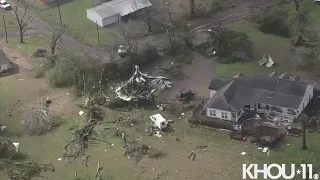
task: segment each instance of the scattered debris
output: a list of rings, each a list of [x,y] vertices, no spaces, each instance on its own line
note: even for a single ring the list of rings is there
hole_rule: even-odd
[[[47,50],[45,49],[36,49],[36,50],[31,57],[33,58],[44,57],[46,56],[47,52]]]
[[[168,124],[167,120],[163,118],[164,117],[160,114],[157,114],[150,116],[151,121],[153,122],[155,126],[161,130],[167,128]]]
[[[24,79],[18,78],[20,79],[16,79],[20,81],[24,80],[26,79]]]
[[[63,157],[69,157],[76,158],[80,156],[87,147],[88,149],[89,144],[92,143],[92,140],[100,140],[95,138],[91,137],[92,134],[94,129],[98,122],[98,121],[102,120],[101,111],[101,109],[92,107],[88,110],[87,117],[85,124],[82,129],[77,130],[73,132],[74,136],[72,140],[64,147]]]
[[[290,126],[286,129],[288,130],[288,135],[296,137],[300,137],[302,134],[302,129],[299,127],[294,127]]]
[[[19,144],[20,143],[16,142],[11,143],[15,146],[16,152],[19,152]]]
[[[126,57],[128,53],[127,52],[127,51],[124,47],[123,45],[119,45],[117,52],[120,57],[122,58]]]
[[[262,65],[260,66],[264,65],[268,68],[273,67],[274,63],[274,62],[270,56],[271,55],[265,54],[262,59],[263,60],[260,60],[258,61],[259,65]]]
[[[153,77],[146,74],[140,72],[138,66],[135,66],[135,71],[133,76],[122,86],[116,89],[116,91],[117,97],[125,101],[130,101],[136,99],[152,99],[153,96],[157,93],[166,88],[172,87],[171,86],[171,82],[168,78],[160,76],[156,77]]]
[[[246,155],[246,152],[242,152],[241,155]]]
[[[58,158],[58,161],[61,161],[62,159],[63,158]]]
[[[195,94],[195,92],[191,90],[188,90],[181,92],[179,98],[178,97],[179,101],[187,102],[190,102],[193,98]]]
[[[192,151],[190,155],[188,157],[189,160],[192,156],[193,157],[192,160],[193,162],[195,160],[196,156],[196,154]]]
[[[2,131],[6,129],[8,127],[5,125],[0,125],[0,130]]]
[[[85,113],[82,111],[80,111],[79,114],[81,116]]]

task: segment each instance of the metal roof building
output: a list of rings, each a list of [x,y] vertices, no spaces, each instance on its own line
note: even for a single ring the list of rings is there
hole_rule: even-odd
[[[88,9],[87,10],[87,18],[99,25],[100,27],[104,27],[106,26],[120,21],[121,17],[129,14],[144,8],[152,6],[152,4],[147,0],[113,0],[108,2],[107,2],[95,7]]]

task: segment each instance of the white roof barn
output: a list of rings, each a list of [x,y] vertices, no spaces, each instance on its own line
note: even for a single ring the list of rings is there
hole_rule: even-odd
[[[147,0],[113,0],[108,2],[107,2],[95,7],[88,9],[87,10],[87,18],[94,22],[100,26],[103,27],[120,21],[121,17],[125,16],[129,14],[144,8],[152,6],[152,4]]]

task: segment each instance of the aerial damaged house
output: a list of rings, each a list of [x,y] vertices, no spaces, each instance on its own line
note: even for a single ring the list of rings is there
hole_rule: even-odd
[[[253,111],[257,113],[272,114],[281,117],[285,117],[292,120],[298,117],[307,105],[314,95],[313,93],[316,82],[303,80],[298,76],[292,76],[285,74],[280,74],[272,73],[268,76],[262,76],[258,75],[251,78],[247,77],[242,74],[239,74],[231,78],[225,77],[214,77],[209,85],[210,93],[210,99],[205,106],[205,113],[207,117],[217,118],[223,120],[232,121],[237,123],[246,110]]]
[[[152,4],[147,0],[114,0],[107,2],[95,7],[88,9],[87,10],[87,18],[97,24],[101,27],[105,27],[106,26],[120,21],[122,17],[132,13],[141,9],[146,8],[152,6]]]

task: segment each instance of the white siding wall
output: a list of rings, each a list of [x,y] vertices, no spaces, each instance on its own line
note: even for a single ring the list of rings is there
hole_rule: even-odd
[[[208,117],[212,117],[221,119],[228,120],[232,121],[232,113],[228,111],[224,111],[216,109],[210,108],[206,108],[206,114]],[[215,116],[212,116],[210,113],[211,110],[214,110],[215,112]],[[222,118],[222,113],[226,113],[227,114],[227,118],[223,117]],[[234,118],[233,121],[236,121]]]
[[[304,96],[300,105],[298,109],[298,113],[297,116],[300,115],[304,108],[308,105],[309,101],[313,98],[314,94],[313,95],[314,85],[308,85]]]
[[[218,91],[212,90],[210,90],[210,98],[214,97],[212,96]]]
[[[111,16],[102,20],[102,23],[103,27],[109,25],[120,21],[120,15],[118,14]]]
[[[8,68],[7,64],[4,64],[0,65],[0,72],[8,70]]]
[[[87,10],[87,18],[97,24],[101,27],[103,27],[102,20],[101,18],[96,12]]]

